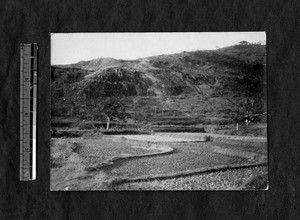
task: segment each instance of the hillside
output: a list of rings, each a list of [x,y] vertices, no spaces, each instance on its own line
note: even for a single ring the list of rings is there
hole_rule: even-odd
[[[238,110],[238,105],[248,98],[259,100],[261,113],[266,111],[266,102],[265,45],[236,45],[216,50],[184,52],[176,54],[154,56],[135,60],[119,60],[111,58],[101,58],[88,61],[82,61],[69,65],[51,66],[52,86],[52,117],[70,118],[76,116],[76,106],[71,106],[80,95],[85,100],[93,100],[100,96],[109,96],[122,95],[129,117],[138,118],[143,121],[151,120],[155,124],[169,117],[185,118],[180,120],[183,124],[187,117],[196,124],[194,118],[199,124],[232,123],[232,117]],[[88,117],[81,114],[81,118]]]

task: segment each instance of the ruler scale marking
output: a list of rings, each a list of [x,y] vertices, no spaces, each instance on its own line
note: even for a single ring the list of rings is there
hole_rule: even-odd
[[[38,49],[37,44],[21,44],[20,51],[20,181],[36,180],[36,136],[37,128],[36,130],[37,110],[37,71],[38,55],[37,51]]]

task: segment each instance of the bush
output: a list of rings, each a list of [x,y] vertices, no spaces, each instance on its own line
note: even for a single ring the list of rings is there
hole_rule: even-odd
[[[205,135],[204,138],[205,143],[206,142],[210,142],[213,141],[213,137],[209,135]]]

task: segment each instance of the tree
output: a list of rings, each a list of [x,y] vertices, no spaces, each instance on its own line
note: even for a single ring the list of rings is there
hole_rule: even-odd
[[[249,42],[245,41],[241,41],[237,44],[242,45],[249,45]]]
[[[237,104],[237,111],[235,116],[234,117],[235,122],[236,120],[237,126],[237,131],[238,129],[238,123],[243,122],[245,122],[246,127],[247,126],[256,119],[260,116],[266,114],[263,104],[263,100],[256,99],[252,98],[249,98],[245,99],[241,102]]]
[[[107,120],[107,124],[106,128],[108,131],[110,124],[111,120],[117,119],[116,120],[124,122],[126,120],[127,116],[125,109],[125,108],[119,97],[102,97],[104,98],[100,98],[92,100],[93,104],[91,106],[90,104],[89,112],[95,116],[96,115],[103,115],[105,116]]]

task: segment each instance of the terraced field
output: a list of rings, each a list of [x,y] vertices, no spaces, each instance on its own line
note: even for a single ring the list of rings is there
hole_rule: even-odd
[[[224,171],[220,171],[195,175],[191,176],[187,176],[175,178],[164,179],[148,181],[143,181],[131,182],[120,184],[116,186],[115,190],[171,190],[225,190],[223,189],[232,190],[236,190],[238,189],[243,190],[247,190],[243,184],[252,177],[267,174],[268,170],[267,166],[262,166],[260,167],[248,168],[244,168]]]
[[[60,163],[60,165],[71,163],[76,163],[81,164],[87,166],[95,166],[115,157],[137,156],[141,155],[158,153],[161,152],[159,149],[154,147],[146,142],[134,141],[120,141],[122,140],[113,141],[109,139],[84,139],[75,138],[66,140],[56,139],[52,139],[51,155],[55,162],[56,163]]]
[[[196,170],[200,168],[206,168],[229,164],[242,164],[247,163],[247,159],[211,152],[208,147],[204,147],[200,145],[196,145],[184,144],[180,145],[176,144],[171,144],[172,148],[177,149],[173,154],[148,158],[143,158],[135,160],[127,161],[121,165],[114,168],[111,172],[113,176],[119,177],[130,177],[128,178],[144,176],[150,177],[156,175],[160,175],[162,176],[185,171],[191,171]]]
[[[248,167],[254,164],[265,167],[267,160],[267,143],[263,140],[256,141],[252,140],[227,140],[218,138],[210,142],[153,142],[136,140],[123,138],[119,136],[106,136],[101,139],[89,138],[91,139],[82,139],[76,138],[63,140],[58,138],[52,140],[51,154],[52,158],[51,179],[51,190],[128,190],[141,189],[149,190],[153,189],[163,189],[164,186],[171,186],[165,190],[196,189],[224,189],[231,188],[235,179],[237,182],[236,187],[245,181],[247,170],[259,173],[265,173],[265,168],[260,169],[253,167]],[[227,169],[237,168],[241,166],[245,167],[239,171],[231,171],[225,175]],[[199,187],[193,186],[192,182],[203,182]],[[147,182],[156,181],[157,186],[152,187]],[[230,179],[222,185],[221,180],[228,177]],[[180,180],[182,184],[178,186],[174,183]],[[175,178],[173,185],[169,182]],[[211,185],[203,184],[211,181]],[[215,183],[218,187],[212,187]],[[218,175],[212,174],[220,172]]]

